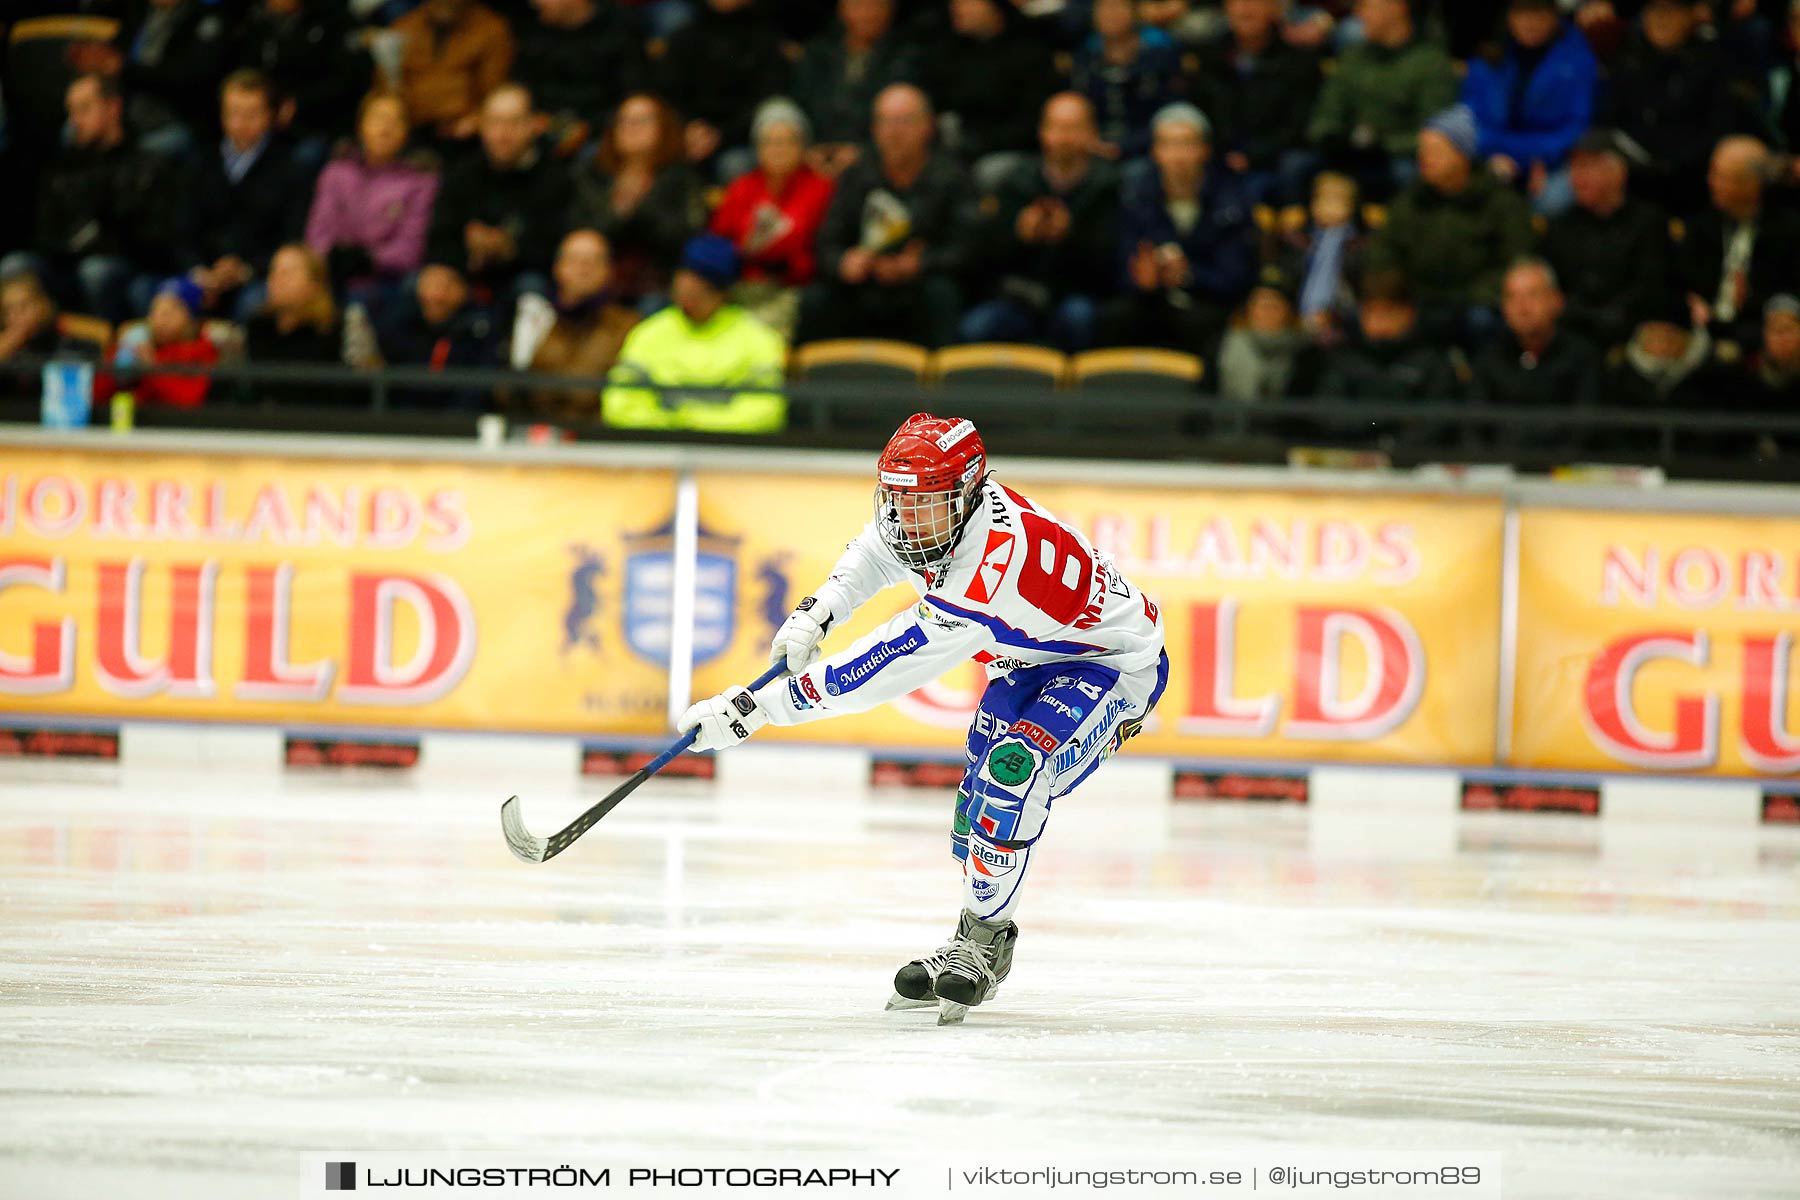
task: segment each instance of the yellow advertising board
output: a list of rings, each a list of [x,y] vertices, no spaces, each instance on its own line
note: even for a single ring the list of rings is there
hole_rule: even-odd
[[[1161,607],[1172,667],[1168,691],[1135,749],[1170,756],[1474,764],[1492,763],[1498,682],[1503,506],[1498,498],[1243,491],[1027,483],[1016,488],[1081,531]],[[764,667],[770,636],[795,602],[825,579],[845,544],[871,516],[870,480],[720,471],[699,475],[702,575],[729,557],[755,578],[712,612],[734,628],[726,647],[696,664],[695,692],[704,696],[751,678]],[[986,677],[973,661],[935,683],[876,711],[760,734],[764,738],[941,748],[960,746]],[[841,648],[913,602],[912,593],[890,588],[827,639],[827,651]]]
[[[0,450],[0,712],[281,723],[652,734],[665,730],[673,473],[666,471],[272,457]]]
[[[1800,631],[1800,519],[1697,515],[1526,510],[1519,515],[1518,625],[1511,762],[1522,767],[1779,775],[1800,773],[1800,685],[1792,672],[1794,635]]]

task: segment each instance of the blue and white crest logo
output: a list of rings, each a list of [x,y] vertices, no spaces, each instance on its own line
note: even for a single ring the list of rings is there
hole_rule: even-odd
[[[674,598],[673,517],[649,532],[624,536],[627,552],[624,564],[623,621],[626,643],[633,652],[646,661],[660,665],[669,660]],[[721,655],[730,645],[735,627],[737,591],[737,551],[740,539],[722,536],[702,526],[698,529],[695,588],[693,662],[698,667]]]

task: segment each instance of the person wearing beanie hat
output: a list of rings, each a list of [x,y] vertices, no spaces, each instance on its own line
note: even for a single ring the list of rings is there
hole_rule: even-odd
[[[783,96],[761,104],[752,122],[756,166],[731,182],[711,220],[710,231],[733,242],[743,261],[742,279],[730,297],[791,340],[798,320],[800,289],[813,282],[817,274],[816,242],[834,191],[834,184],[804,160],[811,126],[801,108]]]
[[[1439,135],[1462,157],[1473,162],[1476,158],[1479,146],[1479,132],[1473,111],[1465,104],[1459,103],[1451,106],[1435,114],[1425,122],[1420,134],[1433,133]]]
[[[180,276],[165,279],[156,289],[143,322],[132,322],[122,332],[111,356],[112,365],[123,368],[173,364],[210,367],[218,362],[218,349],[198,325],[204,305],[204,291],[196,281]],[[116,391],[134,391],[139,407],[200,408],[206,401],[212,380],[206,375],[145,374],[134,379],[127,376],[116,385],[110,376],[104,376],[96,383],[96,395],[109,397]]]
[[[1552,0],[1510,0],[1506,14],[1507,37],[1499,54],[1471,59],[1461,93],[1479,128],[1478,156],[1501,178],[1526,189],[1536,213],[1548,217],[1566,211],[1574,202],[1567,171],[1569,154],[1591,121],[1598,89],[1599,65],[1585,35],[1573,21],[1565,21]]]
[[[635,326],[626,337],[602,400],[602,420],[610,426],[643,429],[675,429],[733,433],[774,433],[785,427],[786,401],[779,391],[786,357],[786,340],[726,297],[727,290],[737,281],[741,263],[732,242],[715,234],[702,234],[686,243],[671,283],[673,304]],[[683,388],[718,389],[687,392]]]
[[[1434,115],[1419,132],[1418,177],[1391,205],[1388,222],[1371,250],[1371,266],[1401,269],[1417,291],[1425,336],[1441,341],[1454,341],[1473,353],[1498,329],[1501,280],[1509,264],[1529,251],[1533,239],[1528,210],[1520,195],[1485,170],[1476,170],[1473,152],[1477,141],[1471,113],[1459,104]]]

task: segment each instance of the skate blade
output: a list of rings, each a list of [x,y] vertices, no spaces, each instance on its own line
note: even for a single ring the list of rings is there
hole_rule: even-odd
[[[891,1011],[912,1010],[936,1007],[938,1002],[935,998],[925,999],[913,999],[905,997],[895,991],[886,1003],[885,1011]]]
[[[941,1026],[962,1024],[971,1006],[948,1000],[942,1000],[937,1024]]]

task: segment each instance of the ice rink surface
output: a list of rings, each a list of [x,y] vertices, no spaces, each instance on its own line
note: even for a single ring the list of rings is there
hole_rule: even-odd
[[[1236,805],[1167,805],[1108,788],[1108,770],[1058,805],[1019,914],[1022,933],[1013,978],[961,1028],[936,1028],[930,1014],[882,1012],[894,968],[943,941],[958,908],[946,793],[865,792],[813,779],[806,755],[792,755],[762,783],[653,782],[559,859],[533,867],[511,859],[499,835],[497,803],[519,790],[531,828],[550,833],[609,786],[488,771],[300,774],[0,762],[0,1196],[294,1197],[298,1156],[319,1148],[579,1150],[646,1156],[725,1152],[755,1163],[787,1151],[821,1163],[886,1155],[1015,1160],[1102,1152],[1189,1164],[1293,1160],[1312,1147],[1459,1149],[1502,1154],[1506,1197],[1800,1197],[1800,831],[1712,834],[1682,825],[1615,828],[1584,818],[1487,814],[1432,820]]]

